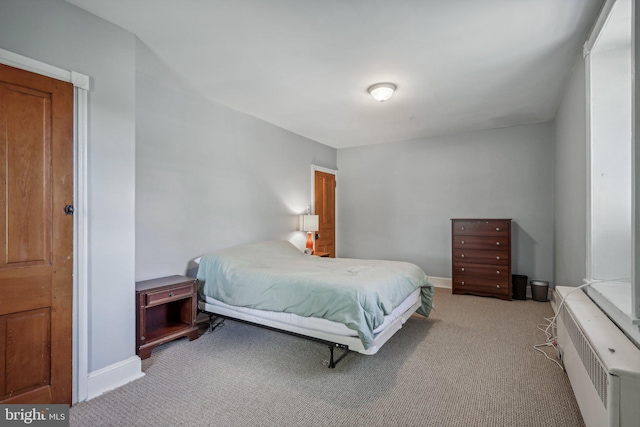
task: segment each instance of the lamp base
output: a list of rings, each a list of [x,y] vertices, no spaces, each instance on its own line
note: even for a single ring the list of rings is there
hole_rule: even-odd
[[[312,255],[314,253],[313,246],[312,232],[308,232],[308,238],[306,244],[306,248],[310,250]]]

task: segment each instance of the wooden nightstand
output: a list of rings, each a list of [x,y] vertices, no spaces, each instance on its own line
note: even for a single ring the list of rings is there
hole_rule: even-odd
[[[188,337],[190,341],[196,339],[199,335],[196,323],[197,305],[196,283],[195,279],[178,275],[149,280],[136,283],[136,352],[142,360],[150,357],[152,350],[159,345],[184,336]]]

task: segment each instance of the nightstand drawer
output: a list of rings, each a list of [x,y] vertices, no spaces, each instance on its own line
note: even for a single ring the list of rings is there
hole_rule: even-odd
[[[189,284],[184,286],[156,292],[148,292],[146,295],[146,305],[151,306],[156,304],[160,304],[179,299],[191,296],[193,289],[193,284]]]

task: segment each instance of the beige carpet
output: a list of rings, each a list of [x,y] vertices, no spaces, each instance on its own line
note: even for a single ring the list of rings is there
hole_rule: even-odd
[[[324,345],[228,320],[223,327],[192,342],[183,339],[160,347],[142,365],[147,376],[92,400],[75,405],[70,412],[72,426],[429,426],[540,426],[577,427],[584,426],[565,372],[531,347],[545,338],[535,325],[553,314],[549,304],[529,300],[507,302],[491,298],[451,295],[448,289],[436,289],[435,310],[429,319],[415,316],[374,356],[350,353],[333,369],[327,369],[328,350]]]

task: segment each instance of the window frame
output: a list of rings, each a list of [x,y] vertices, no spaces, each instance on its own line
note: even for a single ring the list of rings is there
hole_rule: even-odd
[[[640,8],[636,7],[636,2],[628,0],[607,0],[583,49],[586,77],[587,149],[587,207],[587,227],[586,234],[587,258],[585,283],[592,284],[584,288],[586,292],[603,311],[640,347],[640,221],[640,166],[640,139],[637,131],[640,121],[640,109],[638,91],[634,71],[640,69],[640,61],[638,51],[640,32],[635,31],[637,22],[639,22]],[[622,283],[598,281],[593,277],[594,252],[593,247],[593,182],[592,177],[593,165],[592,152],[593,148],[592,115],[593,111],[592,92],[592,52],[597,47],[597,43],[611,17],[616,6],[626,2],[630,3],[631,13],[631,137],[631,242],[630,255],[631,259],[630,284],[628,292]],[[629,294],[631,298],[631,313],[626,313],[620,306],[619,302]]]

